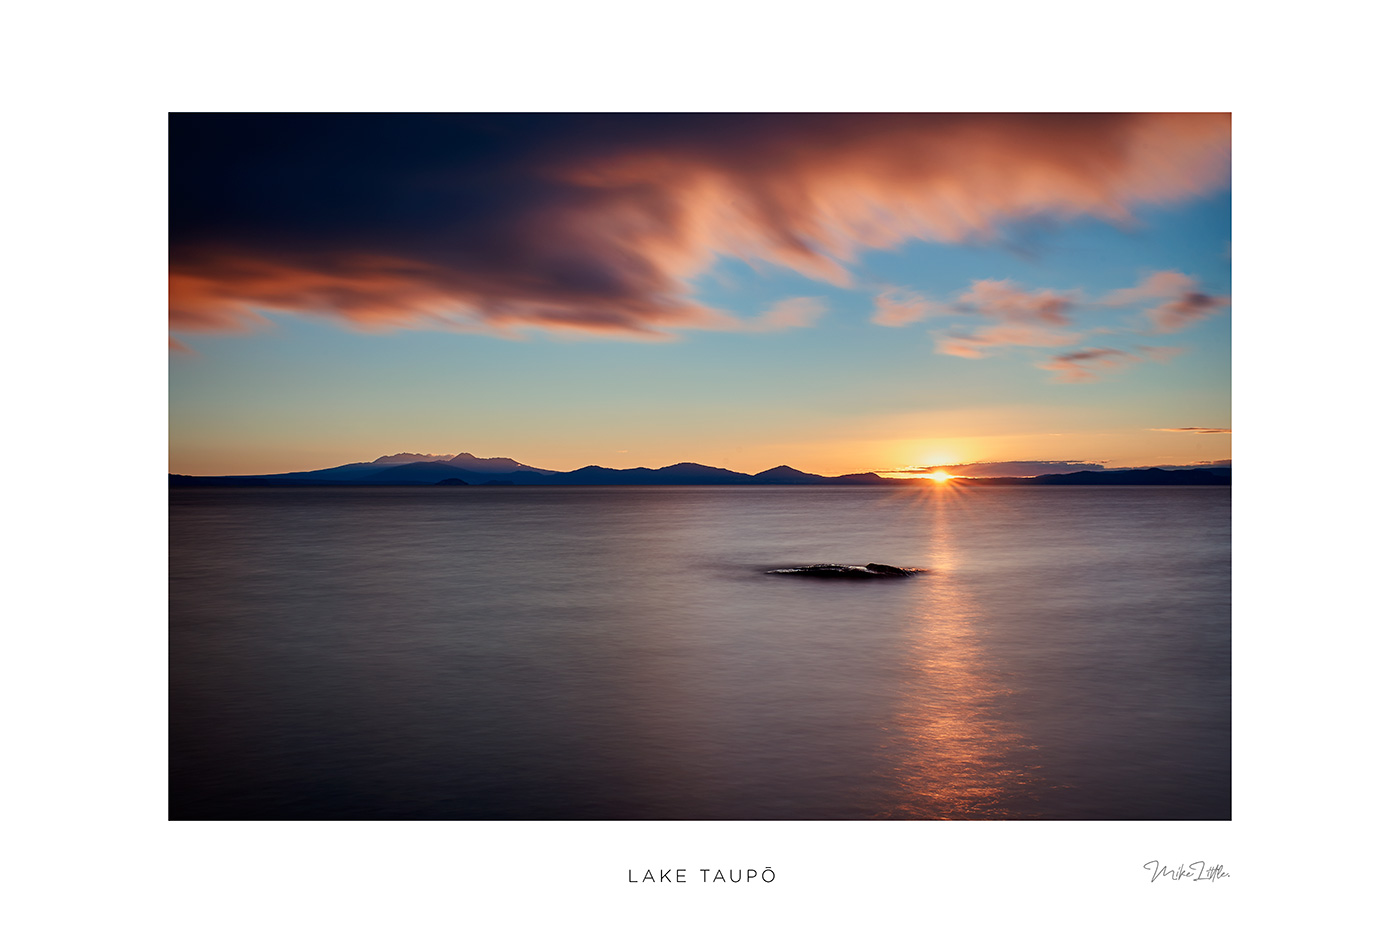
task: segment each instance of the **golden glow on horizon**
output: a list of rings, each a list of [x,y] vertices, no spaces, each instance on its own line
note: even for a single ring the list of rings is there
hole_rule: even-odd
[[[931,475],[931,479],[939,483],[945,483],[952,479],[952,475],[943,470],[938,470]]]
[[[319,427],[308,423],[267,424],[272,439],[262,441],[236,432],[223,437],[224,422],[209,421],[172,433],[168,472],[195,475],[269,474],[324,469],[404,451],[470,452],[478,456],[506,456],[539,468],[568,472],[590,464],[616,469],[659,468],[682,462],[694,462],[752,474],[783,464],[806,472],[829,476],[869,472],[892,478],[934,480],[931,473],[915,472],[943,463],[954,481],[956,465],[989,462],[1097,460],[1109,467],[1133,467],[1230,459],[1232,434],[1196,435],[1150,431],[1095,433],[1069,432],[1051,435],[1012,434],[953,438],[935,448],[924,438],[899,437],[885,442],[878,434],[886,429],[906,431],[904,423],[886,424],[882,415],[863,434],[843,429],[830,436],[801,437],[801,431],[778,439],[759,437],[752,428],[727,421],[710,432],[683,433],[673,423],[657,427],[637,423],[637,433],[661,434],[655,437],[609,437],[604,441],[586,435],[587,421],[564,423],[547,417],[535,428],[515,434],[493,425],[465,441],[455,429],[438,433],[405,429],[382,440],[368,424],[363,433],[319,437]],[[951,489],[960,483],[929,481],[929,487]]]

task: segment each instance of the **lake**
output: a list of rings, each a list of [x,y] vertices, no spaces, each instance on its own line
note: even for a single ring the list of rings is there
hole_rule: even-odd
[[[226,488],[170,490],[170,738],[172,819],[885,820],[1222,820],[1231,818],[1230,491],[1228,487],[881,487],[704,487]],[[926,568],[911,578],[848,580],[765,574],[770,569],[825,562]]]

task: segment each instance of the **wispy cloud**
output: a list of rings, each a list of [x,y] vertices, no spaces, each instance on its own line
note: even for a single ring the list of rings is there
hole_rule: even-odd
[[[1207,427],[1171,427],[1167,428],[1152,428],[1148,430],[1163,432],[1174,432],[1204,434],[1229,434],[1233,431],[1229,428]]]
[[[1031,461],[986,461],[970,463],[911,466],[899,470],[881,471],[882,475],[913,478],[928,476],[940,471],[955,476],[980,478],[987,477],[1023,477],[1082,472],[1102,472],[1110,469],[1103,461]],[[1188,464],[1147,464],[1131,466],[1114,466],[1114,470],[1155,468],[1159,469],[1178,470],[1209,468],[1229,468],[1233,464],[1230,459],[1199,461]]]
[[[952,313],[953,309],[945,303],[933,301],[918,293],[908,289],[888,289],[875,297],[876,311],[871,321],[879,326],[898,327],[907,325],[937,314]]]
[[[522,328],[642,336],[694,327],[752,329],[751,323],[695,300],[690,283],[722,256],[782,266],[818,280],[849,286],[848,264],[860,252],[919,238],[952,242],[994,238],[1000,225],[1030,217],[1128,219],[1136,205],[1196,197],[1228,182],[1229,114],[720,114],[648,115],[176,114],[170,118],[171,327],[180,332],[247,331],[265,311],[317,315],[361,329],[448,328],[511,334]],[[1154,314],[1157,327],[1167,331],[1211,309],[1176,294]],[[1037,311],[1041,324],[1056,326],[1049,307]],[[811,320],[798,312],[774,321]]]
[[[1102,462],[1084,461],[983,461],[971,463],[934,465],[909,467],[898,471],[888,471],[889,475],[904,474],[911,476],[929,475],[939,471],[944,471],[951,475],[971,477],[1029,476],[1086,471],[1099,471],[1105,468]]]
[[[948,306],[954,311],[988,323],[973,329],[957,329],[939,336],[936,345],[939,353],[973,359],[984,357],[988,350],[1001,346],[1046,347],[1066,346],[1077,342],[1082,335],[1062,330],[1070,324],[1068,314],[1076,299],[1076,293],[1045,289],[1030,291],[1009,280],[977,280]]]
[[[1213,468],[1232,468],[1232,460],[1228,459],[1210,460],[1197,461],[1187,464],[1150,464],[1125,468],[1132,469],[1140,469],[1153,468],[1171,470],[1208,469]]]
[[[757,332],[770,332],[812,326],[827,310],[824,302],[817,298],[795,297],[778,301],[745,328]]]
[[[1167,363],[1184,353],[1184,348],[1175,346],[1136,346],[1135,349],[1147,360],[1159,363]]]
[[[1115,291],[1104,297],[1100,303],[1110,306],[1123,306],[1151,300],[1168,299],[1146,310],[1144,314],[1156,333],[1177,332],[1230,305],[1229,296],[1211,295],[1201,292],[1197,278],[1175,271],[1158,271],[1147,276],[1136,286]]]
[[[1158,333],[1170,333],[1179,331],[1229,305],[1229,298],[1225,296],[1213,296],[1198,292],[1190,292],[1150,309],[1145,314]]]
[[[1054,374],[1052,381],[1063,383],[1083,383],[1096,381],[1106,374],[1120,370],[1133,363],[1141,362],[1143,357],[1116,348],[1088,348],[1058,355],[1038,365]]]
[[[1002,324],[979,329],[970,334],[962,335],[955,334],[940,338],[937,343],[938,352],[971,359],[982,358],[989,349],[1001,346],[1044,347],[1066,346],[1077,342],[1081,336],[1077,334],[1060,332],[1048,327],[1025,324]]]
[[[1175,271],[1159,271],[1147,274],[1138,285],[1113,291],[1101,298],[1099,303],[1110,306],[1125,306],[1148,300],[1177,295],[1196,287],[1197,281],[1194,277]]]
[[[961,310],[1002,320],[1054,326],[1064,326],[1069,324],[1067,313],[1074,301],[1074,294],[1047,289],[1031,292],[1008,280],[977,280],[958,298],[956,307]]]
[[[1189,315],[1203,313],[1229,302],[1225,299],[1202,295],[1194,290],[1196,279],[1174,271],[1149,274],[1138,286],[1115,291],[1095,301],[1086,301],[1078,290],[1062,291],[1048,289],[1032,290],[1006,280],[979,280],[945,306],[921,297],[895,306],[891,312],[883,308],[877,314],[899,315],[905,306],[912,309],[909,319],[916,319],[925,308],[938,307],[984,322],[980,327],[955,327],[935,334],[937,353],[979,360],[998,347],[1065,347],[1077,344],[1089,334],[1099,337],[1142,333],[1141,328],[1099,325],[1071,332],[1070,312],[1081,305],[1116,307],[1176,295],[1172,300],[1147,311],[1158,333],[1180,329]],[[1108,346],[1086,347],[1057,355],[1037,365],[1053,373],[1055,382],[1080,383],[1096,381],[1105,374],[1145,361],[1168,363],[1184,351],[1181,347],[1135,345],[1131,350]],[[1198,311],[1182,311],[1187,304]]]

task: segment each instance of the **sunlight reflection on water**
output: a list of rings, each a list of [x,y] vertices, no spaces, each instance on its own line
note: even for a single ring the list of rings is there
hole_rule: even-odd
[[[1009,762],[1009,752],[1024,745],[1024,737],[998,714],[996,700],[1010,692],[989,665],[979,631],[982,618],[978,602],[960,578],[962,560],[949,511],[964,505],[956,487],[941,487],[933,496],[927,565],[937,576],[937,586],[927,588],[916,615],[908,649],[916,675],[906,685],[903,706],[896,716],[892,733],[904,736],[903,757],[893,769],[903,793],[887,816],[894,818],[1031,818],[1037,815],[1023,806],[1030,779],[1027,771]],[[1010,806],[1012,796],[1020,797],[1020,808]]]

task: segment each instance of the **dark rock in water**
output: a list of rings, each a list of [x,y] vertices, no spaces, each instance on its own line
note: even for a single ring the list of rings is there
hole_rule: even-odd
[[[902,568],[894,566],[877,563],[868,563],[864,568],[873,573],[896,576],[907,576],[923,571],[916,568]]]
[[[450,477],[441,480],[434,484],[438,486],[466,486],[470,484],[459,478],[455,477]]]
[[[918,568],[904,568],[878,563],[870,563],[862,565],[821,564],[765,571],[770,574],[786,574],[832,578],[862,579],[906,577],[926,571]]]

